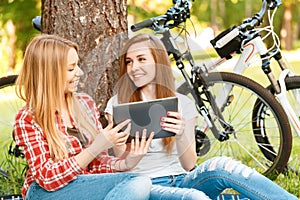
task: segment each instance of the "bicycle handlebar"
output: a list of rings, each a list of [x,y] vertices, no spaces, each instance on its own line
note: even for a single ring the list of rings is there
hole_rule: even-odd
[[[137,31],[146,27],[151,27],[153,23],[154,20],[151,19],[153,18],[146,20],[139,23],[135,24],[131,26],[131,30],[135,32],[136,31]]]
[[[257,13],[251,18],[249,18],[243,21],[243,23],[239,26],[238,27],[239,30],[246,30],[250,28],[251,29],[255,27],[256,26],[260,25],[261,21],[262,22],[264,14],[265,14],[267,8],[271,10],[275,9],[275,8],[280,6],[281,4],[281,0],[263,0],[262,5],[262,6],[261,10]]]
[[[169,9],[168,10],[165,14],[157,17],[151,18],[131,26],[131,30],[135,32],[144,28],[149,28],[153,30],[159,30],[165,28],[170,28],[170,29],[175,27],[181,23],[186,21],[186,19],[190,18],[190,14],[191,0],[177,0],[175,1],[173,0],[174,6]],[[168,22],[173,21],[173,24]]]
[[[212,44],[217,51],[220,56],[223,57],[231,58],[230,54],[228,54],[228,52],[230,53],[234,51],[238,52],[240,48],[241,44],[244,39],[248,40],[252,37],[256,36],[255,32],[253,35],[249,35],[245,38],[242,33],[246,32],[255,28],[255,27],[260,25],[267,9],[272,10],[281,5],[281,0],[263,0],[261,10],[250,18],[245,19],[242,23],[242,24],[238,26],[234,26],[224,31],[211,41]]]
[[[234,51],[238,52],[240,48],[242,41],[250,38],[240,36],[240,32],[245,32],[252,29],[261,24],[264,15],[267,9],[272,10],[280,6],[281,4],[281,0],[262,0],[262,5],[261,10],[250,18],[244,20],[241,25],[233,27],[225,31],[218,36],[213,40],[210,41],[221,57],[232,57],[227,54]],[[163,15],[156,17],[151,18],[131,26],[131,30],[135,32],[144,28],[149,28],[158,33],[164,33],[170,29],[177,27],[181,23],[186,21],[190,16],[191,0],[173,0],[174,6],[168,9],[168,11]],[[232,46],[227,44],[232,43]],[[224,49],[222,48],[228,46]]]
[[[36,16],[36,17],[32,19],[32,24],[36,30],[41,31],[41,16]]]
[[[167,16],[163,15],[162,16],[154,17],[156,18],[151,18],[136,24],[132,25],[131,28],[132,31],[135,32],[144,28],[149,28],[153,29],[152,27],[158,25],[155,23],[160,22],[162,22],[164,24],[167,20]]]

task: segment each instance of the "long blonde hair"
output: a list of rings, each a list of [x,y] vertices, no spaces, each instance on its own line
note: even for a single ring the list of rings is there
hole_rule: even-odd
[[[127,73],[126,57],[128,49],[134,44],[143,42],[147,42],[147,48],[149,48],[156,64],[155,65],[155,80],[156,94],[156,98],[161,98],[175,96],[175,88],[174,79],[169,58],[166,50],[163,44],[156,36],[149,34],[138,34],[127,41],[122,50],[122,53],[120,59],[120,71],[118,85],[117,83],[118,101],[120,103],[142,101],[141,88],[137,88],[129,77]],[[163,146],[169,154],[172,150],[174,145],[175,139],[174,137],[169,137],[167,138],[163,138]],[[145,46],[141,47],[145,49]]]
[[[48,143],[51,158],[57,161],[68,157],[68,152],[64,136],[61,132],[61,119],[60,119],[63,101],[67,101],[68,108],[72,117],[74,116],[74,104],[78,105],[72,93],[65,94],[64,91],[66,82],[67,60],[67,56],[70,49],[73,48],[78,52],[78,45],[66,39],[53,35],[42,34],[34,38],[29,44],[26,49],[23,62],[23,65],[18,77],[16,84],[16,91],[18,96],[25,101],[28,108],[33,118],[40,127],[44,131],[46,139]],[[56,116],[58,116],[58,121],[56,121]]]

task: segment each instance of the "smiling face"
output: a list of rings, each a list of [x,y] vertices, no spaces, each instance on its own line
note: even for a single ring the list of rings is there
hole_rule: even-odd
[[[77,90],[80,77],[81,76],[83,75],[83,71],[79,68],[78,63],[79,58],[78,57],[77,51],[73,48],[71,48],[68,53],[67,64],[66,83],[65,89],[65,93],[71,92],[76,92]]]
[[[149,48],[148,47],[148,43],[146,42],[140,42],[130,46],[127,52],[126,56],[126,60],[127,72],[131,80],[132,80],[136,87],[143,87],[143,88],[149,85],[155,78],[155,61],[153,56]]]

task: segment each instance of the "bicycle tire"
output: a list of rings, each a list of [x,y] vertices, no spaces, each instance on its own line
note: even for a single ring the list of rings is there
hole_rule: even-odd
[[[294,94],[293,96],[292,92],[297,92],[300,96],[300,76],[294,76],[290,77],[286,77],[285,80],[286,88],[287,92],[287,96],[292,107],[298,117],[300,117],[300,106],[299,99],[295,99]],[[300,138],[297,134],[295,130],[292,128],[292,140],[293,142],[291,154],[288,161],[287,170],[289,170],[297,174],[299,174],[299,165],[300,155],[296,153],[300,151],[300,145],[299,147],[300,142]],[[273,89],[272,85],[270,85],[266,88],[274,95],[275,94],[275,90]],[[253,116],[259,116],[260,114],[258,110],[254,109],[253,110]],[[258,135],[257,139],[260,140],[262,139],[260,137],[258,133],[254,135]],[[268,151],[264,153],[268,156]],[[257,104],[261,103],[258,100]]]
[[[5,141],[5,145],[10,146],[12,141],[13,125],[15,117],[15,115],[18,111],[24,104],[24,102],[17,97],[15,91],[15,82],[17,78],[17,75],[12,75],[8,76],[2,77],[0,79],[0,97],[1,95],[0,103],[1,109],[2,109],[0,117],[0,133],[1,141]]]
[[[201,162],[215,156],[228,156],[240,161],[271,179],[275,179],[284,169],[288,161],[290,155],[292,139],[291,134],[291,128],[287,117],[283,109],[279,103],[269,91],[257,83],[244,76],[232,73],[224,72],[212,72],[202,76],[208,86],[210,91],[216,97],[224,87],[224,85],[234,86],[230,93],[235,98],[232,102],[225,106],[222,112],[224,119],[234,127],[235,133],[229,136],[229,139],[221,142],[215,138],[210,130],[206,131],[205,133],[210,142],[210,149],[206,154],[200,155],[198,153],[198,162]],[[252,109],[257,99],[258,99],[266,105],[268,109],[268,115],[265,116],[268,123],[265,130],[267,135],[273,140],[268,144],[261,144],[254,138],[252,127]],[[266,158],[259,146],[271,145],[275,154],[272,160]],[[186,83],[184,83],[178,87],[177,91],[187,95],[190,93]],[[201,93],[202,83],[198,81],[198,89],[202,99],[204,100],[209,108],[209,103],[204,98]],[[204,119],[200,117],[201,122],[197,125],[200,126],[203,120]]]
[[[5,87],[8,86],[14,85],[18,75],[12,75],[8,76],[2,77],[0,79],[0,89]]]

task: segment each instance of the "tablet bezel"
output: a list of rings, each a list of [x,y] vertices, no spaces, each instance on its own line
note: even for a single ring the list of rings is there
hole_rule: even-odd
[[[168,137],[176,135],[174,133],[162,129],[160,125],[161,117],[167,117],[167,111],[173,111],[178,112],[178,99],[175,95],[174,97],[161,98],[155,100],[134,102],[119,104],[113,106],[113,121],[114,125],[116,125],[123,121],[127,119],[131,119],[131,128],[130,135],[128,141],[130,141],[135,137],[136,131],[140,131],[139,132],[140,139],[142,134],[142,129],[147,128],[147,139],[152,131],[154,131],[154,139]],[[144,118],[142,121],[142,117],[147,111],[149,118]],[[148,124],[145,126],[140,124]],[[121,130],[125,131],[125,127]],[[153,117],[149,116],[149,111],[151,116]],[[149,120],[151,121],[149,124]]]

